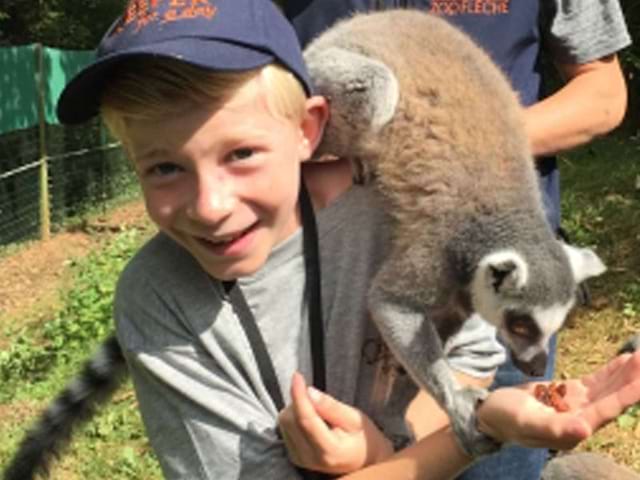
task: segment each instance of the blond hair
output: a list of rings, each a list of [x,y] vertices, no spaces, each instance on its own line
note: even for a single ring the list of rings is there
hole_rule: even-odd
[[[272,114],[295,121],[300,121],[304,117],[306,95],[301,84],[292,73],[283,67],[276,64],[270,64],[256,69],[245,71],[212,71],[203,69],[178,60],[168,59],[141,58],[125,62],[116,70],[107,83],[101,99],[101,114],[107,126],[114,136],[127,145],[128,141],[127,126],[129,120],[154,120],[177,114],[192,106],[206,104],[214,110],[221,107],[229,98],[253,79],[259,79],[267,93],[266,98],[267,105]]]

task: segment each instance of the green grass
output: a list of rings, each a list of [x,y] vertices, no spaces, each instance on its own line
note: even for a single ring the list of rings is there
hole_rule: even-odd
[[[74,285],[63,294],[63,307],[45,322],[26,322],[27,327],[7,332],[14,340],[8,349],[0,353],[0,408],[7,415],[0,415],[0,428],[4,440],[0,444],[0,466],[7,462],[21,438],[25,427],[79,370],[83,362],[112,330],[111,304],[117,278],[126,262],[146,237],[139,230],[130,230],[116,236],[104,247],[74,265]],[[102,412],[74,435],[70,450],[63,457],[63,462],[54,466],[52,478],[70,479],[148,479],[161,478],[159,466],[148,446],[130,384],[126,384]]]
[[[640,253],[638,247],[640,243],[640,189],[636,188],[637,179],[640,175],[640,142],[620,137],[609,137],[561,157],[563,224],[578,245],[595,245],[599,254],[604,257],[609,268],[609,273],[594,283],[600,288],[600,294],[610,296],[615,300],[629,303],[638,313],[640,304]]]
[[[588,281],[593,297],[592,308],[580,310],[572,325],[561,332],[560,337],[557,372],[560,377],[571,377],[584,374],[611,358],[624,340],[640,331],[640,190],[637,186],[637,180],[640,175],[640,141],[617,135],[602,139],[562,157],[560,164],[563,188],[563,224],[576,244],[594,246],[607,265],[608,270],[603,276]],[[630,408],[614,422],[579,447],[578,449],[605,453],[640,472],[640,449],[637,444],[640,433],[640,405]]]

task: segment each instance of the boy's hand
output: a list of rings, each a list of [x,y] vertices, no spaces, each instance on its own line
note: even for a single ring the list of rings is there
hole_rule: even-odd
[[[625,354],[618,356],[596,372],[580,379],[563,381],[566,386],[566,394],[563,398],[569,406],[569,411],[559,412],[537,400],[533,394],[535,384],[529,384],[519,388],[501,388],[492,393],[478,409],[478,418],[480,430],[499,441],[513,442],[530,447],[546,447],[560,450],[571,449],[594,432],[621,414],[626,408],[640,401],[640,351],[633,354]]]
[[[292,378],[291,395],[292,403],[280,412],[279,425],[290,459],[294,464],[310,470],[336,474],[348,473],[378,462],[393,454],[393,449],[390,443],[367,416],[358,410],[333,398],[311,387],[307,388],[304,378],[296,372]]]

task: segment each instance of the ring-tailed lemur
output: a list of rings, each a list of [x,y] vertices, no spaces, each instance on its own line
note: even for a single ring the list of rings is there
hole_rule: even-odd
[[[475,407],[488,394],[484,389],[460,388],[443,354],[443,343],[474,312],[495,326],[510,350],[515,364],[527,374],[542,375],[546,365],[549,338],[560,328],[575,300],[577,283],[606,269],[592,250],[571,247],[558,241],[546,220],[520,103],[504,75],[478,46],[445,20],[420,11],[403,9],[356,15],[341,22],[314,39],[304,52],[316,92],[331,100],[331,114],[317,156],[350,158],[362,180],[370,183],[387,207],[393,243],[369,291],[369,306],[374,319],[390,349],[418,384],[427,389],[447,412],[462,448],[472,456],[493,452],[499,446],[476,429]]]
[[[375,320],[393,351],[419,384],[427,388],[447,410],[464,447],[474,454],[493,449],[493,444],[477,433],[473,416],[476,398],[483,398],[486,392],[458,388],[442,355],[442,342],[475,310],[498,328],[522,368],[536,374],[544,363],[547,339],[561,324],[573,301],[576,282],[605,268],[592,252],[564,246],[556,241],[545,221],[518,103],[505,79],[484,53],[446,22],[419,12],[389,11],[357,16],[327,31],[306,49],[306,57],[317,92],[331,98],[331,117],[318,155],[351,157],[361,173],[385,199],[393,229],[393,247],[371,289],[370,302]],[[73,427],[88,415],[92,406],[107,398],[127,368],[116,340],[111,337],[79,377],[57,399],[27,435],[5,474],[5,480],[26,480],[45,470],[50,457],[61,449]]]

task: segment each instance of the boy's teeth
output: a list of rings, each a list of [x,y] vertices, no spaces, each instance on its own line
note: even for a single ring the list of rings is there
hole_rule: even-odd
[[[212,243],[216,245],[218,245],[230,242],[231,241],[240,236],[238,235],[232,235],[234,236],[229,236],[224,238],[212,240],[208,240]]]

